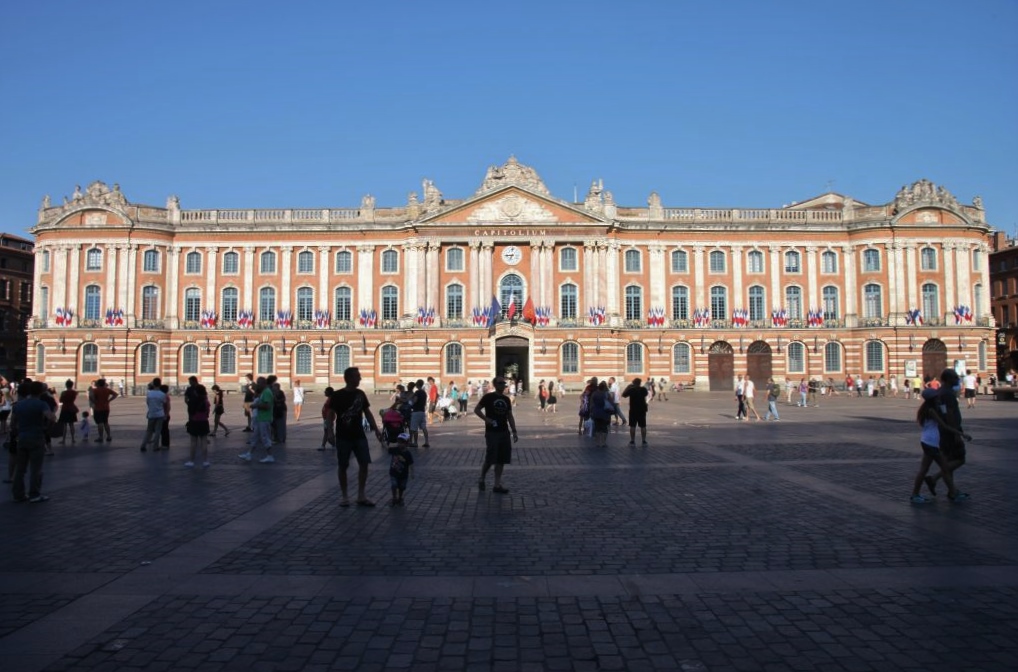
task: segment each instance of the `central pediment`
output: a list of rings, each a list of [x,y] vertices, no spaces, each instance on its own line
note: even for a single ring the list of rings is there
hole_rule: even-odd
[[[518,187],[508,187],[494,193],[490,193],[467,201],[452,209],[427,220],[428,224],[459,224],[466,225],[489,224],[603,224],[604,221],[591,214],[552,199],[537,195]]]

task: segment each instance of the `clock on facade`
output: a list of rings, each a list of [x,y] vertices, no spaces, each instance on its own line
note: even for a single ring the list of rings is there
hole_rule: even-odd
[[[522,252],[518,247],[510,245],[504,248],[502,252],[502,258],[504,262],[510,265],[516,265],[522,260]]]

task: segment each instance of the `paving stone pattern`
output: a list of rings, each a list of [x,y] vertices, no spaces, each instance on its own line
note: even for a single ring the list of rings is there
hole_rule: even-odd
[[[560,403],[560,414],[540,414],[526,398],[517,407],[521,438],[504,478],[509,495],[477,490],[484,431],[475,417],[432,426],[431,448],[415,450],[417,477],[409,483],[406,507],[390,508],[386,457],[376,445],[367,491],[377,508],[340,507],[334,451],[317,451],[322,432],[315,416],[289,426],[289,443],[275,448],[275,465],[238,461],[250,433],[214,439],[209,470],[184,470],[186,436],[176,422],[169,453],[139,453],[144,404],[136,398],[114,402],[114,443],[60,447],[46,463],[46,504],[0,503],[0,668],[7,672],[47,670],[506,670],[684,670],[1018,670],[1018,504],[1012,497],[1017,470],[1015,405],[985,401],[963,414],[974,440],[958,483],[974,497],[964,504],[951,504],[942,488],[933,503],[915,507],[907,501],[919,455],[914,401],[827,398],[820,409],[780,405],[781,422],[735,422],[730,394],[683,393],[651,406],[649,446],[628,447],[629,427],[614,427],[604,450],[576,433],[575,396]],[[226,419],[239,429],[239,412]]]

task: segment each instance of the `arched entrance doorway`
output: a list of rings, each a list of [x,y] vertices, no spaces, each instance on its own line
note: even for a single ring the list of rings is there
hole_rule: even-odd
[[[772,355],[770,346],[765,341],[756,341],[751,344],[747,350],[747,373],[754,382],[765,383],[772,375]]]
[[[495,343],[495,368],[494,375],[501,375],[508,379],[512,377],[523,381],[525,388],[529,388],[529,358],[530,342],[526,338],[519,336],[506,336],[497,339]]]
[[[710,391],[734,391],[734,353],[731,345],[724,341],[716,341],[710,347],[708,354],[708,364],[709,386]]]
[[[930,376],[937,379],[946,367],[947,369],[948,354],[947,345],[938,339],[930,339],[924,343],[922,352],[923,370],[923,376]]]

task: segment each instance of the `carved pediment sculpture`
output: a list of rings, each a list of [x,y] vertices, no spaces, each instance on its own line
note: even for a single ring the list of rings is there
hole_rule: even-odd
[[[467,219],[472,222],[553,222],[557,221],[554,213],[539,203],[535,201],[516,194],[510,194],[483,204],[472,212]]]
[[[550,195],[547,188],[534,169],[519,163],[513,155],[503,166],[493,166],[489,167],[481,186],[474,195],[481,194],[508,185],[515,185],[523,187],[533,192],[545,195]]]
[[[957,199],[945,188],[937,185],[926,179],[921,179],[910,185],[904,185],[895,197],[895,206],[898,211],[919,204],[939,205],[954,209],[959,207]]]

